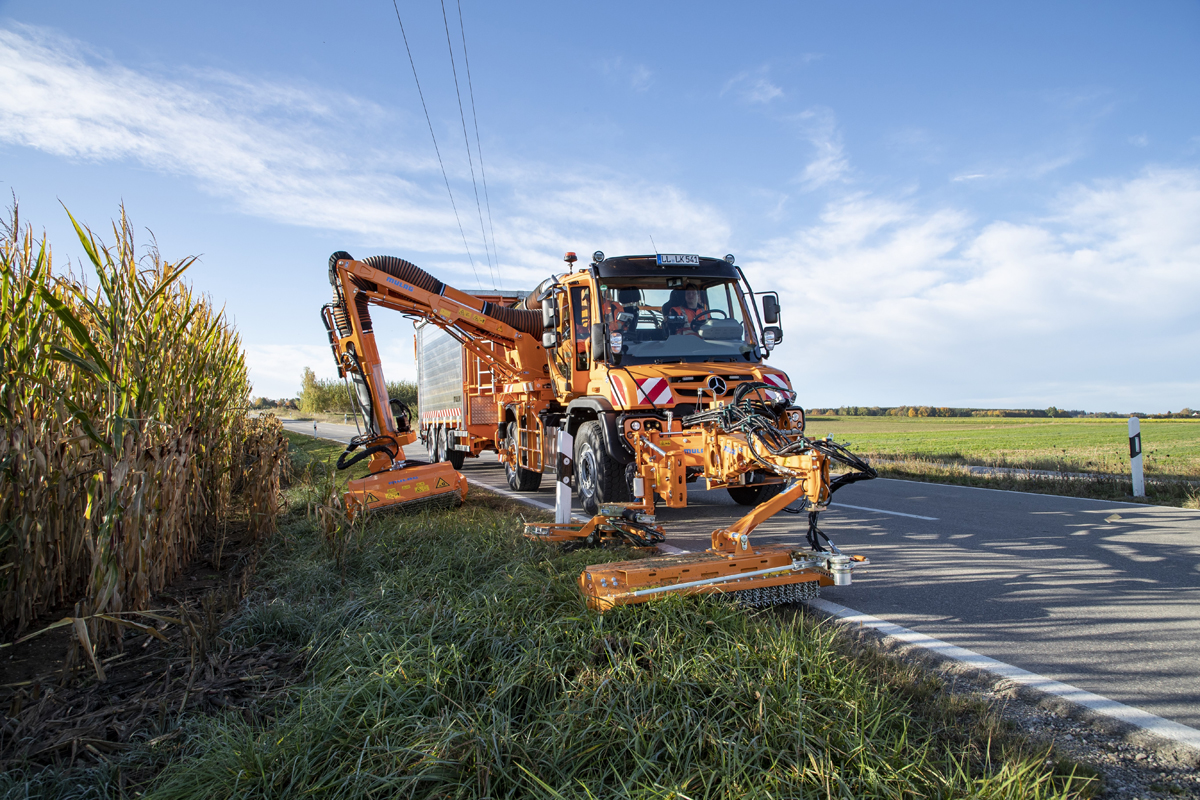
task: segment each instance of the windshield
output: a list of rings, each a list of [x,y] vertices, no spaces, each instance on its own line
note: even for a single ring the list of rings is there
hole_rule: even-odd
[[[755,337],[746,321],[742,294],[736,281],[704,280],[664,277],[605,281],[601,287],[601,314],[609,335],[620,333],[622,337],[622,364],[630,364],[672,361],[755,360]]]

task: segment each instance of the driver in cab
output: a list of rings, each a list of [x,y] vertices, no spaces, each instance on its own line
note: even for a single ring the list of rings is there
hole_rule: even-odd
[[[682,300],[669,304],[664,311],[669,330],[672,335],[679,333],[693,335],[698,335],[698,330],[710,317],[709,311],[706,300],[706,294],[695,283],[690,283],[684,288]]]

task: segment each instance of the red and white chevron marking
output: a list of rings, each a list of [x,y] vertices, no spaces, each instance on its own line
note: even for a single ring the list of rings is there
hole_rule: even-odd
[[[661,378],[636,379],[638,390],[638,403],[649,403],[657,405],[673,404],[673,396],[670,390],[668,379]]]
[[[789,381],[786,374],[763,373],[763,381],[776,386],[782,389],[790,391]],[[767,393],[771,400],[775,402],[782,402],[788,399],[786,395],[768,390]]]
[[[457,422],[461,421],[462,416],[462,412],[460,408],[454,408],[431,411],[426,411],[421,413],[421,422],[432,424],[438,423]]]

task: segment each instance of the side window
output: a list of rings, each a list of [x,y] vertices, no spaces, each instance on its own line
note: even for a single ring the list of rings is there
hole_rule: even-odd
[[[585,372],[589,369],[587,349],[591,330],[590,288],[585,286],[577,286],[571,288],[571,301],[573,308],[573,318],[576,366],[576,370]]]
[[[570,304],[567,293],[558,294],[559,312],[559,345],[555,350],[553,354],[558,371],[569,381],[571,377],[575,346],[572,334],[572,321]]]

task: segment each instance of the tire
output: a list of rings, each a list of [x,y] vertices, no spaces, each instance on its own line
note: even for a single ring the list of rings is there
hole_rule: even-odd
[[[449,429],[445,429],[445,440],[443,450],[444,459],[456,470],[461,470],[464,462],[465,454],[463,451],[452,449],[451,444],[458,444],[459,438],[453,435],[453,430]]]
[[[446,461],[446,428],[438,426],[435,442],[435,454],[437,463]]]
[[[631,494],[627,481],[625,465],[610,458],[604,446],[601,423],[597,421],[587,421],[580,427],[575,439],[575,480],[578,496],[583,510],[590,515],[597,515],[600,504],[612,502],[630,502]]]
[[[783,490],[785,484],[774,484],[728,487],[727,490],[730,496],[737,504],[745,506],[756,506],[773,498]]]
[[[429,463],[435,463],[439,462],[437,445],[438,437],[438,427],[431,427],[427,430],[425,439]]]
[[[513,491],[524,492],[537,491],[540,487],[542,477],[541,473],[518,466],[514,463],[517,451],[516,442],[516,422],[509,422],[504,447],[511,456],[511,460],[505,464],[505,474],[508,484]]]

